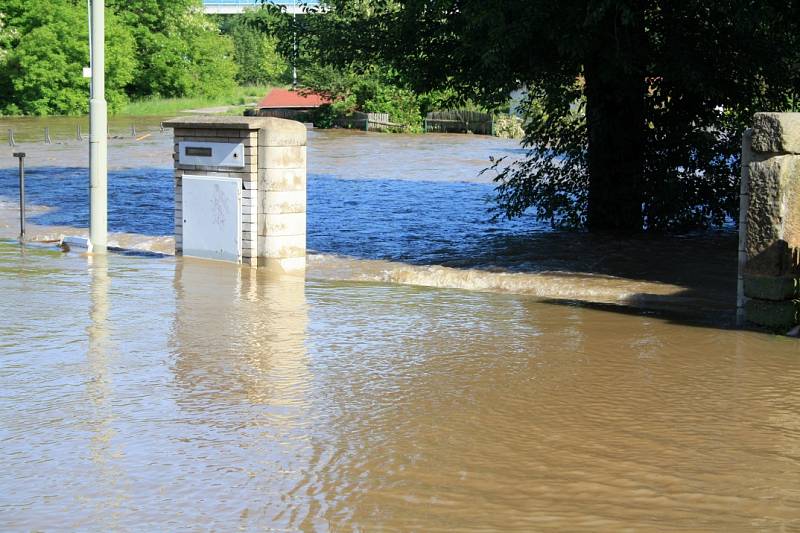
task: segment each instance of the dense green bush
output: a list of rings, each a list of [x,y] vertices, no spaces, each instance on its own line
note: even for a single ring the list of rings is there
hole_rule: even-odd
[[[525,133],[523,128],[524,124],[521,118],[513,115],[505,114],[499,114],[494,116],[494,135],[501,138],[514,139],[523,139]]]
[[[127,88],[128,95],[135,98],[151,96],[173,97],[196,96],[217,96],[230,91],[235,85],[236,67],[233,59],[234,51],[231,39],[222,35],[215,21],[202,13],[202,0],[138,0],[134,3],[127,0],[107,0],[107,4],[133,32],[139,65],[134,78]]]
[[[412,132],[420,132],[422,128],[422,118],[417,95],[412,91],[375,78],[367,78],[364,83],[357,86],[356,95],[356,101],[361,110],[368,113],[388,113],[391,122],[402,125]]]
[[[0,38],[0,108],[4,114],[79,114],[88,112],[88,80],[82,77],[82,68],[89,65],[87,12],[84,5],[79,6],[67,0],[29,0],[24,3],[0,2],[7,25],[3,30],[4,36]],[[133,78],[136,66],[133,38],[130,32],[113,13],[109,13],[106,23],[107,42],[106,97],[111,111],[120,109],[126,100],[125,87]]]
[[[111,112],[119,111],[129,98],[156,96],[176,97],[226,94],[236,85],[233,40],[222,35],[213,20],[203,14],[201,0],[107,0],[106,21],[106,97]],[[87,8],[84,0],[0,0],[0,112],[7,114],[82,114],[88,111],[88,81],[82,77],[82,68],[89,65]]]

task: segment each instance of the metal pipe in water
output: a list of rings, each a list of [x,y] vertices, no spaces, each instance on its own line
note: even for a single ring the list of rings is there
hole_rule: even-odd
[[[107,133],[108,129],[107,112],[107,104],[105,98],[105,39],[104,0],[91,0],[90,27],[91,48],[90,53],[91,83],[90,112],[90,237],[94,253],[105,253],[107,246]]]
[[[13,154],[13,156],[19,158],[19,178],[20,200],[20,242],[24,242],[26,233],[25,222],[25,175],[24,160],[26,156],[26,152],[18,152]]]

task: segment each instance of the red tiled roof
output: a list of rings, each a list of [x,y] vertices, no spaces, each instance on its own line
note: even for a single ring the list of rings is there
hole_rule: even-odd
[[[303,90],[297,91],[276,88],[271,90],[265,98],[260,101],[258,105],[259,109],[282,108],[314,108],[331,102],[331,100],[321,95]]]

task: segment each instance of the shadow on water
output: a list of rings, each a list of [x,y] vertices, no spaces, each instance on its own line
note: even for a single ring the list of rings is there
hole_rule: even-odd
[[[315,252],[362,259],[381,260],[418,266],[437,266],[501,273],[546,273],[562,277],[565,285],[593,282],[585,276],[602,276],[681,287],[681,292],[666,294],[630,294],[624,303],[638,307],[656,308],[694,322],[732,323],[735,304],[736,264],[736,235],[731,229],[685,236],[644,236],[624,238],[578,232],[553,231],[530,214],[514,220],[491,221],[492,183],[382,179],[350,179],[324,174],[310,174],[308,184],[308,248]],[[161,236],[173,234],[173,190],[171,169],[154,167],[109,171],[109,231]],[[30,218],[34,224],[81,227],[88,226],[88,176],[86,168],[56,167],[34,167],[27,170],[27,191],[29,204],[56,207]],[[13,169],[0,169],[0,195],[11,202],[17,199],[17,172]]]
[[[641,314],[645,308],[662,318],[685,325],[712,325],[733,328],[735,321],[738,234],[729,229],[685,235],[641,235],[621,238],[613,235],[561,232],[541,233],[509,238],[498,244],[497,254],[502,254],[511,269],[527,272],[538,271],[552,271],[610,277],[676,287],[681,290],[667,293],[639,292],[628,295],[620,304],[593,302],[570,298],[560,299],[547,299],[548,303],[564,305],[578,305],[604,311],[628,314]]]
[[[555,231],[529,214],[519,219],[492,222],[489,211],[493,188],[492,184],[466,183],[406,182],[394,180],[345,180],[316,175],[309,183],[309,246],[317,251],[369,259],[380,259],[420,266],[440,266],[496,273],[545,274],[567,288],[566,293],[590,293],[600,283],[617,286],[618,292],[628,294],[617,305],[597,304],[604,311],[640,312],[644,309],[653,309],[667,319],[692,324],[732,326],[735,316],[737,234],[731,229],[677,236],[645,235],[628,237],[573,231]],[[579,303],[577,299],[566,297],[559,302],[569,305]],[[587,299],[585,305],[595,305]]]

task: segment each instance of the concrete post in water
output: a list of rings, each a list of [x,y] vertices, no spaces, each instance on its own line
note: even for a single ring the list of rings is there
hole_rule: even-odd
[[[94,253],[105,253],[107,246],[107,104],[105,98],[105,65],[104,54],[105,50],[104,19],[104,0],[91,0],[90,26],[91,48],[90,52],[91,60],[90,137],[90,237]]]
[[[754,118],[751,147],[752,153],[743,150],[743,163],[748,162],[744,176],[749,180],[746,213],[743,274],[742,279],[744,314],[747,322],[785,332],[800,322],[800,113],[757,113]]]
[[[267,117],[185,117],[165,121],[164,126],[175,131],[175,224],[176,254],[235,261],[251,266],[267,267],[277,272],[304,273],[306,248],[306,127],[299,122]],[[231,181],[238,191],[238,197],[232,196]],[[240,216],[240,221],[232,228],[231,221]]]

